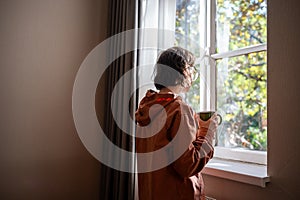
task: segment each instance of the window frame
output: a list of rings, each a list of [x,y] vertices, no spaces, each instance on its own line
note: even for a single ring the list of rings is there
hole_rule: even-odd
[[[200,27],[204,27],[205,33],[200,35],[200,48],[205,49],[205,57],[209,57],[209,67],[201,67],[200,70],[201,77],[200,82],[200,95],[202,98],[200,104],[200,110],[207,110],[209,109],[216,110],[217,106],[217,78],[216,61],[220,59],[234,57],[262,51],[267,51],[267,45],[266,43],[255,45],[248,46],[241,48],[220,53],[216,53],[216,0],[200,0]],[[267,165],[267,151],[248,150],[246,149],[225,147],[215,146],[215,152],[214,157],[219,158],[238,161],[246,162],[264,165]],[[202,66],[208,65],[204,59],[199,59],[195,62],[197,62]]]

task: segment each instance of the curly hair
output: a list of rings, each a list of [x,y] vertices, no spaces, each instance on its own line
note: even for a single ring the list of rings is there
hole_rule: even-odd
[[[180,47],[172,47],[160,53],[157,61],[155,65],[154,76],[155,74],[154,83],[156,89],[160,90],[164,88],[169,86],[173,86],[181,84],[183,87],[185,84],[185,79],[187,78],[184,72],[187,66],[193,66],[195,61],[195,58],[193,54],[189,51]]]

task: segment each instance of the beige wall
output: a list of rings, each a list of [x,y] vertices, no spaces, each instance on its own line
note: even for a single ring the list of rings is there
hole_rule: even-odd
[[[73,82],[77,71],[83,59],[92,48],[105,39],[107,19],[107,1],[94,0],[0,0],[0,90],[1,94],[0,99],[0,199],[99,199],[98,189],[99,183],[99,163],[86,151],[78,137],[73,123],[71,106]]]
[[[279,0],[269,0],[268,3],[268,172],[271,177],[271,181],[266,188],[262,188],[225,180],[205,175],[206,191],[209,196],[215,197],[219,200],[232,200],[237,199],[248,200],[259,199],[263,200],[268,199],[300,199],[300,172],[299,168],[300,164],[299,148],[300,140],[300,124],[299,120],[300,106],[299,61],[300,32],[299,27],[300,12],[299,11],[299,1],[295,0],[289,0],[285,1]]]

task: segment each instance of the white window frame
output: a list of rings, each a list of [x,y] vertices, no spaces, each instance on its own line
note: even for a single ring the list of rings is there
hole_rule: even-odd
[[[200,66],[206,66],[200,68],[201,79],[200,80],[200,94],[202,98],[200,108],[202,110],[216,110],[216,102],[217,97],[216,93],[217,89],[216,79],[217,75],[216,64],[216,60],[224,58],[228,58],[242,55],[256,52],[267,51],[267,44],[260,44],[237,49],[235,50],[220,53],[216,53],[216,0],[200,0],[200,27],[205,28],[206,32],[207,33],[201,34],[201,39],[200,48],[205,49],[206,56],[210,58],[209,60],[209,64],[207,67],[207,60],[203,59],[200,60]],[[244,150],[246,149],[223,147],[215,146],[215,152],[214,157],[217,158],[232,160],[245,162],[258,164],[267,165],[267,151]]]

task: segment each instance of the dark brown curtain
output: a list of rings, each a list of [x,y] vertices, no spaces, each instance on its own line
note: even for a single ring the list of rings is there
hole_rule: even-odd
[[[106,95],[104,96],[106,104],[105,109],[105,119],[103,125],[104,132],[111,142],[128,151],[133,151],[134,139],[133,137],[123,132],[116,124],[110,108],[111,94],[115,85],[122,76],[136,65],[136,52],[133,51],[119,57],[110,65],[106,72]],[[134,199],[135,193],[135,173],[122,172],[101,164],[100,181],[100,200],[115,200]],[[109,0],[109,8],[108,37],[109,37],[127,30],[137,28],[136,16],[138,5],[137,0]],[[112,46],[109,51],[110,56],[117,55],[124,46],[125,41],[116,41],[111,44]],[[117,101],[114,106],[120,107],[125,106],[129,106],[129,109],[134,110],[135,104],[135,100],[130,103],[122,101],[122,95],[119,95]],[[124,92],[126,93],[128,87],[132,87],[137,79],[136,75],[132,73],[132,82],[128,85],[124,85]],[[113,152],[107,152],[113,158],[114,156]],[[125,119],[124,123],[128,123]]]

